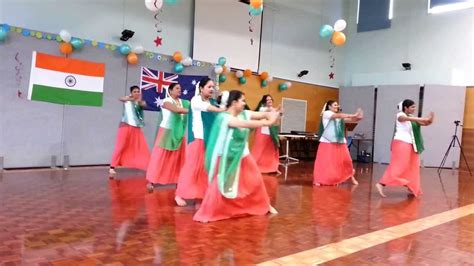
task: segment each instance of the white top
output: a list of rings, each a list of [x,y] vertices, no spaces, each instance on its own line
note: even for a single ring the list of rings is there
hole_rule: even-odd
[[[262,128],[260,129],[262,134],[266,135],[270,135],[270,132],[269,127],[265,126],[264,127],[260,127]],[[270,108],[266,107],[260,107],[259,110],[259,112],[265,112],[269,111]]]
[[[211,106],[210,102],[208,101],[203,101],[200,95],[195,95],[191,100],[191,104],[190,102],[192,113],[193,111],[192,116],[193,121],[192,122],[192,126],[193,134],[195,139],[203,139],[204,137],[203,121],[202,120],[201,112],[207,112],[209,106]]]
[[[401,115],[402,116],[408,117],[407,116],[404,112],[398,112],[396,118],[396,128],[394,138],[395,140],[399,140],[408,143],[412,144],[413,143],[412,136],[412,129],[411,122],[409,121],[403,122],[399,122],[398,119]]]
[[[329,110],[325,111],[324,111],[322,116],[324,129],[323,136],[320,136],[320,137],[319,141],[322,142],[327,143],[331,143],[331,140],[330,142],[327,138],[323,137],[326,136],[329,138],[335,139],[336,130],[335,127],[335,123],[329,123],[331,119],[331,118],[335,113]],[[346,143],[346,139],[344,137],[344,143]]]

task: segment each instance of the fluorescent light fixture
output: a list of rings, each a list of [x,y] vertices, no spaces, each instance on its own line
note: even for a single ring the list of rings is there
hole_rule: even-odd
[[[390,0],[389,13],[388,18],[390,21],[393,17],[393,4],[394,0]]]
[[[357,11],[356,24],[360,23],[359,22],[359,18],[360,6],[360,0],[358,0],[357,3]]]
[[[430,0],[428,2],[428,13],[431,14],[438,14],[443,13],[460,10],[471,8],[473,8],[474,6],[474,1],[464,2],[451,4],[436,6],[432,8],[430,8]]]

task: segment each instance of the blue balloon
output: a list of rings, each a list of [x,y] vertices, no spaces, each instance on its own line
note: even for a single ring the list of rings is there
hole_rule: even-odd
[[[126,44],[122,44],[119,48],[119,52],[123,55],[128,55],[131,51],[131,50],[130,46]]]
[[[30,31],[27,29],[23,29],[22,34],[22,35],[26,37],[30,36]]]
[[[10,26],[7,24],[3,24],[2,26],[3,30],[7,32],[10,31]]]
[[[181,63],[176,63],[174,67],[174,71],[177,73],[181,73],[184,69],[184,65]]]
[[[319,33],[322,38],[324,38],[332,36],[332,35],[334,31],[333,27],[329,25],[325,24],[327,25],[323,25],[320,30],[320,33]]]
[[[218,60],[218,64],[222,66],[224,66],[226,63],[226,58],[224,57],[220,57]]]
[[[249,6],[249,13],[254,16],[258,16],[258,15],[262,14],[263,10],[263,6],[257,9],[256,9],[251,6]]]
[[[171,5],[177,4],[178,1],[176,0],[165,0],[165,3]]]
[[[80,39],[73,38],[70,43],[71,43],[71,44],[75,50],[81,49],[84,45],[84,42]]]
[[[7,31],[6,31],[2,28],[0,28],[0,41],[4,41],[7,37]]]
[[[287,84],[283,83],[279,84],[279,90],[282,91],[289,89],[288,88]]]

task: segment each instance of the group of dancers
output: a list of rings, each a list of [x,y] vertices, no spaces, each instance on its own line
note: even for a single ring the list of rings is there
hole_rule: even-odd
[[[272,95],[264,95],[254,111],[248,110],[244,93],[237,90],[225,91],[215,98],[215,83],[208,76],[199,81],[199,93],[189,101],[181,99],[181,86],[177,83],[170,85],[162,106],[162,118],[151,155],[141,128],[144,124],[143,109],[145,102],[141,100],[140,89],[136,86],[130,87],[130,95],[120,98],[124,105],[123,114],[117,136],[117,140],[109,171],[110,178],[116,176],[115,168],[119,166],[146,170],[147,188],[151,193],[156,185],[176,184],[175,201],[178,206],[186,206],[191,200],[195,200],[197,212],[193,216],[194,221],[207,222],[247,215],[263,215],[278,212],[271,206],[261,173],[279,173],[279,124],[282,108],[274,108]],[[430,125],[433,121],[434,113],[426,117],[414,117],[415,103],[409,99],[399,104],[391,156],[391,162],[380,182],[376,184],[378,192],[384,197],[384,186],[406,186],[413,195],[417,196],[421,195],[419,167],[419,155],[423,150],[423,146],[420,127]],[[363,112],[360,108],[353,114],[340,113],[337,101],[328,101],[323,108],[319,133],[320,141],[314,166],[313,186],[337,185],[349,180],[355,185],[358,185],[346,141],[344,126],[346,122],[357,122],[363,119]],[[248,141],[251,129],[255,129],[253,149],[249,149]]]

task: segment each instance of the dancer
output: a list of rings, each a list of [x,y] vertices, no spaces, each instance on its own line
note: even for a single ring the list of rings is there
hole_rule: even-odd
[[[376,185],[377,190],[382,197],[386,196],[383,191],[384,186],[403,186],[407,187],[410,193],[417,197],[421,195],[422,191],[420,185],[420,161],[419,156],[424,150],[420,126],[427,126],[432,124],[435,115],[431,111],[427,117],[414,117],[416,106],[414,101],[407,99],[399,103],[397,107],[399,111],[396,116],[396,124],[395,131],[391,147],[391,156],[390,163],[381,180]]]
[[[227,112],[218,115],[212,129],[206,154],[206,167],[208,171],[210,184],[202,203],[199,209],[192,219],[196,221],[204,222],[221,220],[244,215],[264,215],[268,213],[277,213],[275,209],[270,206],[270,202],[262,176],[255,162],[248,149],[248,136],[250,128],[256,128],[275,124],[279,116],[279,112],[260,112],[244,111],[245,103],[245,95],[240,91],[235,90],[223,93],[221,101],[227,108]]]
[[[255,129],[255,136],[253,145],[251,153],[255,160],[259,168],[261,173],[273,173],[282,174],[278,169],[279,163],[279,151],[280,143],[278,134],[279,134],[280,129],[279,125],[274,125],[270,127],[263,127]],[[273,99],[271,95],[267,94],[262,97],[255,111],[264,112],[276,111],[281,112],[280,108],[273,108]]]
[[[339,106],[336,101],[330,100],[324,105],[318,134],[320,138],[315,161],[313,175],[313,185],[319,186],[322,185],[337,185],[350,179],[355,186],[358,183],[354,176],[355,172],[349,152],[346,143],[344,126],[345,122],[355,122],[360,121],[363,117],[363,111],[359,108],[355,114],[347,114],[339,112]]]
[[[146,170],[150,156],[149,148],[148,148],[145,137],[141,129],[144,125],[143,107],[147,105],[141,98],[140,88],[135,85],[130,87],[130,95],[118,99],[124,103],[123,113],[117,136],[115,148],[109,170],[109,177],[114,177],[116,173],[115,169],[117,166],[121,166]]]
[[[164,99],[162,109],[162,118],[147,171],[146,178],[149,182],[147,188],[150,193],[153,189],[155,184],[176,184],[178,180],[179,174],[184,163],[185,155],[185,148],[186,144],[184,135],[187,123],[187,116],[189,105],[189,101],[180,99],[181,93],[181,87],[178,83],[174,83],[169,86],[168,90],[169,96]]]
[[[179,176],[178,181],[175,199],[178,206],[186,206],[186,199],[201,199],[203,198],[208,185],[207,173],[204,166],[205,146],[206,141],[215,116],[214,112],[221,112],[225,110],[211,104],[211,98],[214,92],[215,83],[208,77],[204,77],[199,83],[199,95],[195,96],[191,99],[188,121],[188,143],[186,150],[185,161]]]

